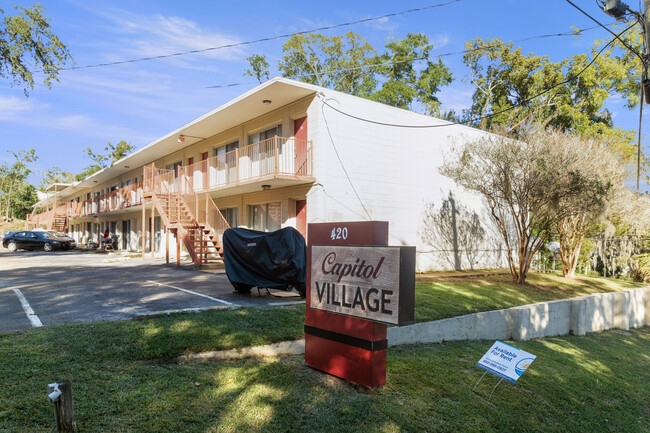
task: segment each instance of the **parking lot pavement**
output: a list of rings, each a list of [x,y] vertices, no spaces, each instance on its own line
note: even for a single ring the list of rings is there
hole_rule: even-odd
[[[128,320],[134,316],[173,310],[210,308],[220,306],[270,306],[299,300],[298,296],[286,297],[290,293],[282,292],[283,297],[269,296],[264,291],[261,297],[254,288],[252,295],[242,295],[234,292],[225,274],[198,272],[187,266],[180,267],[138,258],[125,261],[114,261],[116,256],[80,251],[38,252],[19,251],[12,253],[0,247],[0,333],[38,326],[45,326],[64,323],[85,323],[112,320]]]

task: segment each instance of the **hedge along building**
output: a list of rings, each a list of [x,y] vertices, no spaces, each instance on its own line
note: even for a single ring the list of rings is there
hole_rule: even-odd
[[[445,151],[454,143],[487,135],[482,131],[320,87],[282,78],[274,78],[162,137],[81,182],[66,186],[58,185],[54,194],[34,206],[39,209],[27,221],[28,227],[40,225],[68,232],[80,243],[99,239],[106,230],[118,236],[120,249],[160,255],[184,249],[196,263],[204,263],[218,258],[221,235],[226,228],[238,226],[267,231],[293,226],[306,236],[307,223],[371,220],[384,220],[390,222],[390,244],[395,245],[416,245],[418,250],[417,269],[421,271],[470,265],[462,256],[462,246],[456,242],[451,249],[437,248],[422,241],[423,215],[428,204],[433,203],[436,210],[453,195],[451,216],[455,215],[459,202],[481,214],[481,198],[462,191],[449,179],[438,173]],[[476,258],[478,266],[497,266],[502,258],[498,255]],[[459,227],[449,227],[455,234]]]

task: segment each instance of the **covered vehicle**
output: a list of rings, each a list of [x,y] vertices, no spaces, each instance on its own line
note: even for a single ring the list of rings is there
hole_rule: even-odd
[[[230,228],[224,232],[223,239],[224,261],[227,275],[235,290],[241,293],[249,293],[252,287],[288,290],[295,288],[303,298],[305,297],[306,281],[306,245],[304,237],[294,228],[289,227],[272,232],[263,232],[239,228]]]
[[[47,252],[58,249],[67,250],[73,247],[72,243],[64,238],[60,238],[49,232],[43,231],[21,231],[5,236],[2,242],[3,246],[12,252],[21,249],[32,250],[41,249]]]

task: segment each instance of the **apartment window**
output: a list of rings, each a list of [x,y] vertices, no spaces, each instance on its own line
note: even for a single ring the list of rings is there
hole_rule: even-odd
[[[281,202],[273,202],[262,204],[249,206],[249,225],[253,230],[266,231],[268,232],[277,230],[281,228]]]
[[[232,227],[238,227],[238,210],[237,206],[232,208],[228,208],[220,209],[220,211],[231,228]]]
[[[234,141],[234,142],[218,147],[213,150],[213,156],[218,156],[232,151],[238,148],[239,148],[239,143],[238,141]]]
[[[177,168],[182,165],[182,161],[179,161],[174,163],[166,165],[166,169],[170,170],[174,170],[175,174],[177,172]]]
[[[249,144],[251,144],[271,138],[275,136],[282,136],[282,125],[277,125],[277,126],[261,132],[253,134],[249,136]]]

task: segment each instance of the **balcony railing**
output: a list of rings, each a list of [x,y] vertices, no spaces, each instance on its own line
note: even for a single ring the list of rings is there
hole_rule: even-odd
[[[39,214],[30,215],[30,223],[35,224],[45,223],[56,216],[64,216],[76,218],[114,211],[142,204],[143,192],[170,193],[178,192],[186,194],[224,188],[276,176],[300,178],[313,176],[313,154],[311,141],[277,136],[186,166],[179,167],[177,174],[172,170],[158,169],[155,177],[151,172],[156,166],[145,166],[143,181],[84,201],[58,204],[55,209]]]
[[[35,213],[27,215],[26,219],[27,227],[31,228],[35,227],[39,225],[47,225],[50,219],[52,219],[54,215],[54,208],[49,210],[41,213]]]
[[[46,224],[56,216],[62,216],[76,218],[94,215],[123,209],[142,204],[143,190],[141,181],[139,182],[93,198],[78,202],[69,202],[57,204],[55,208],[39,214],[33,214],[29,216],[28,223],[33,225]]]
[[[272,138],[249,145],[190,165],[179,167],[179,177],[180,182],[175,185],[179,192],[186,193],[219,189],[264,178],[270,176],[279,175],[300,177],[312,176],[312,150],[311,141],[276,136]]]

